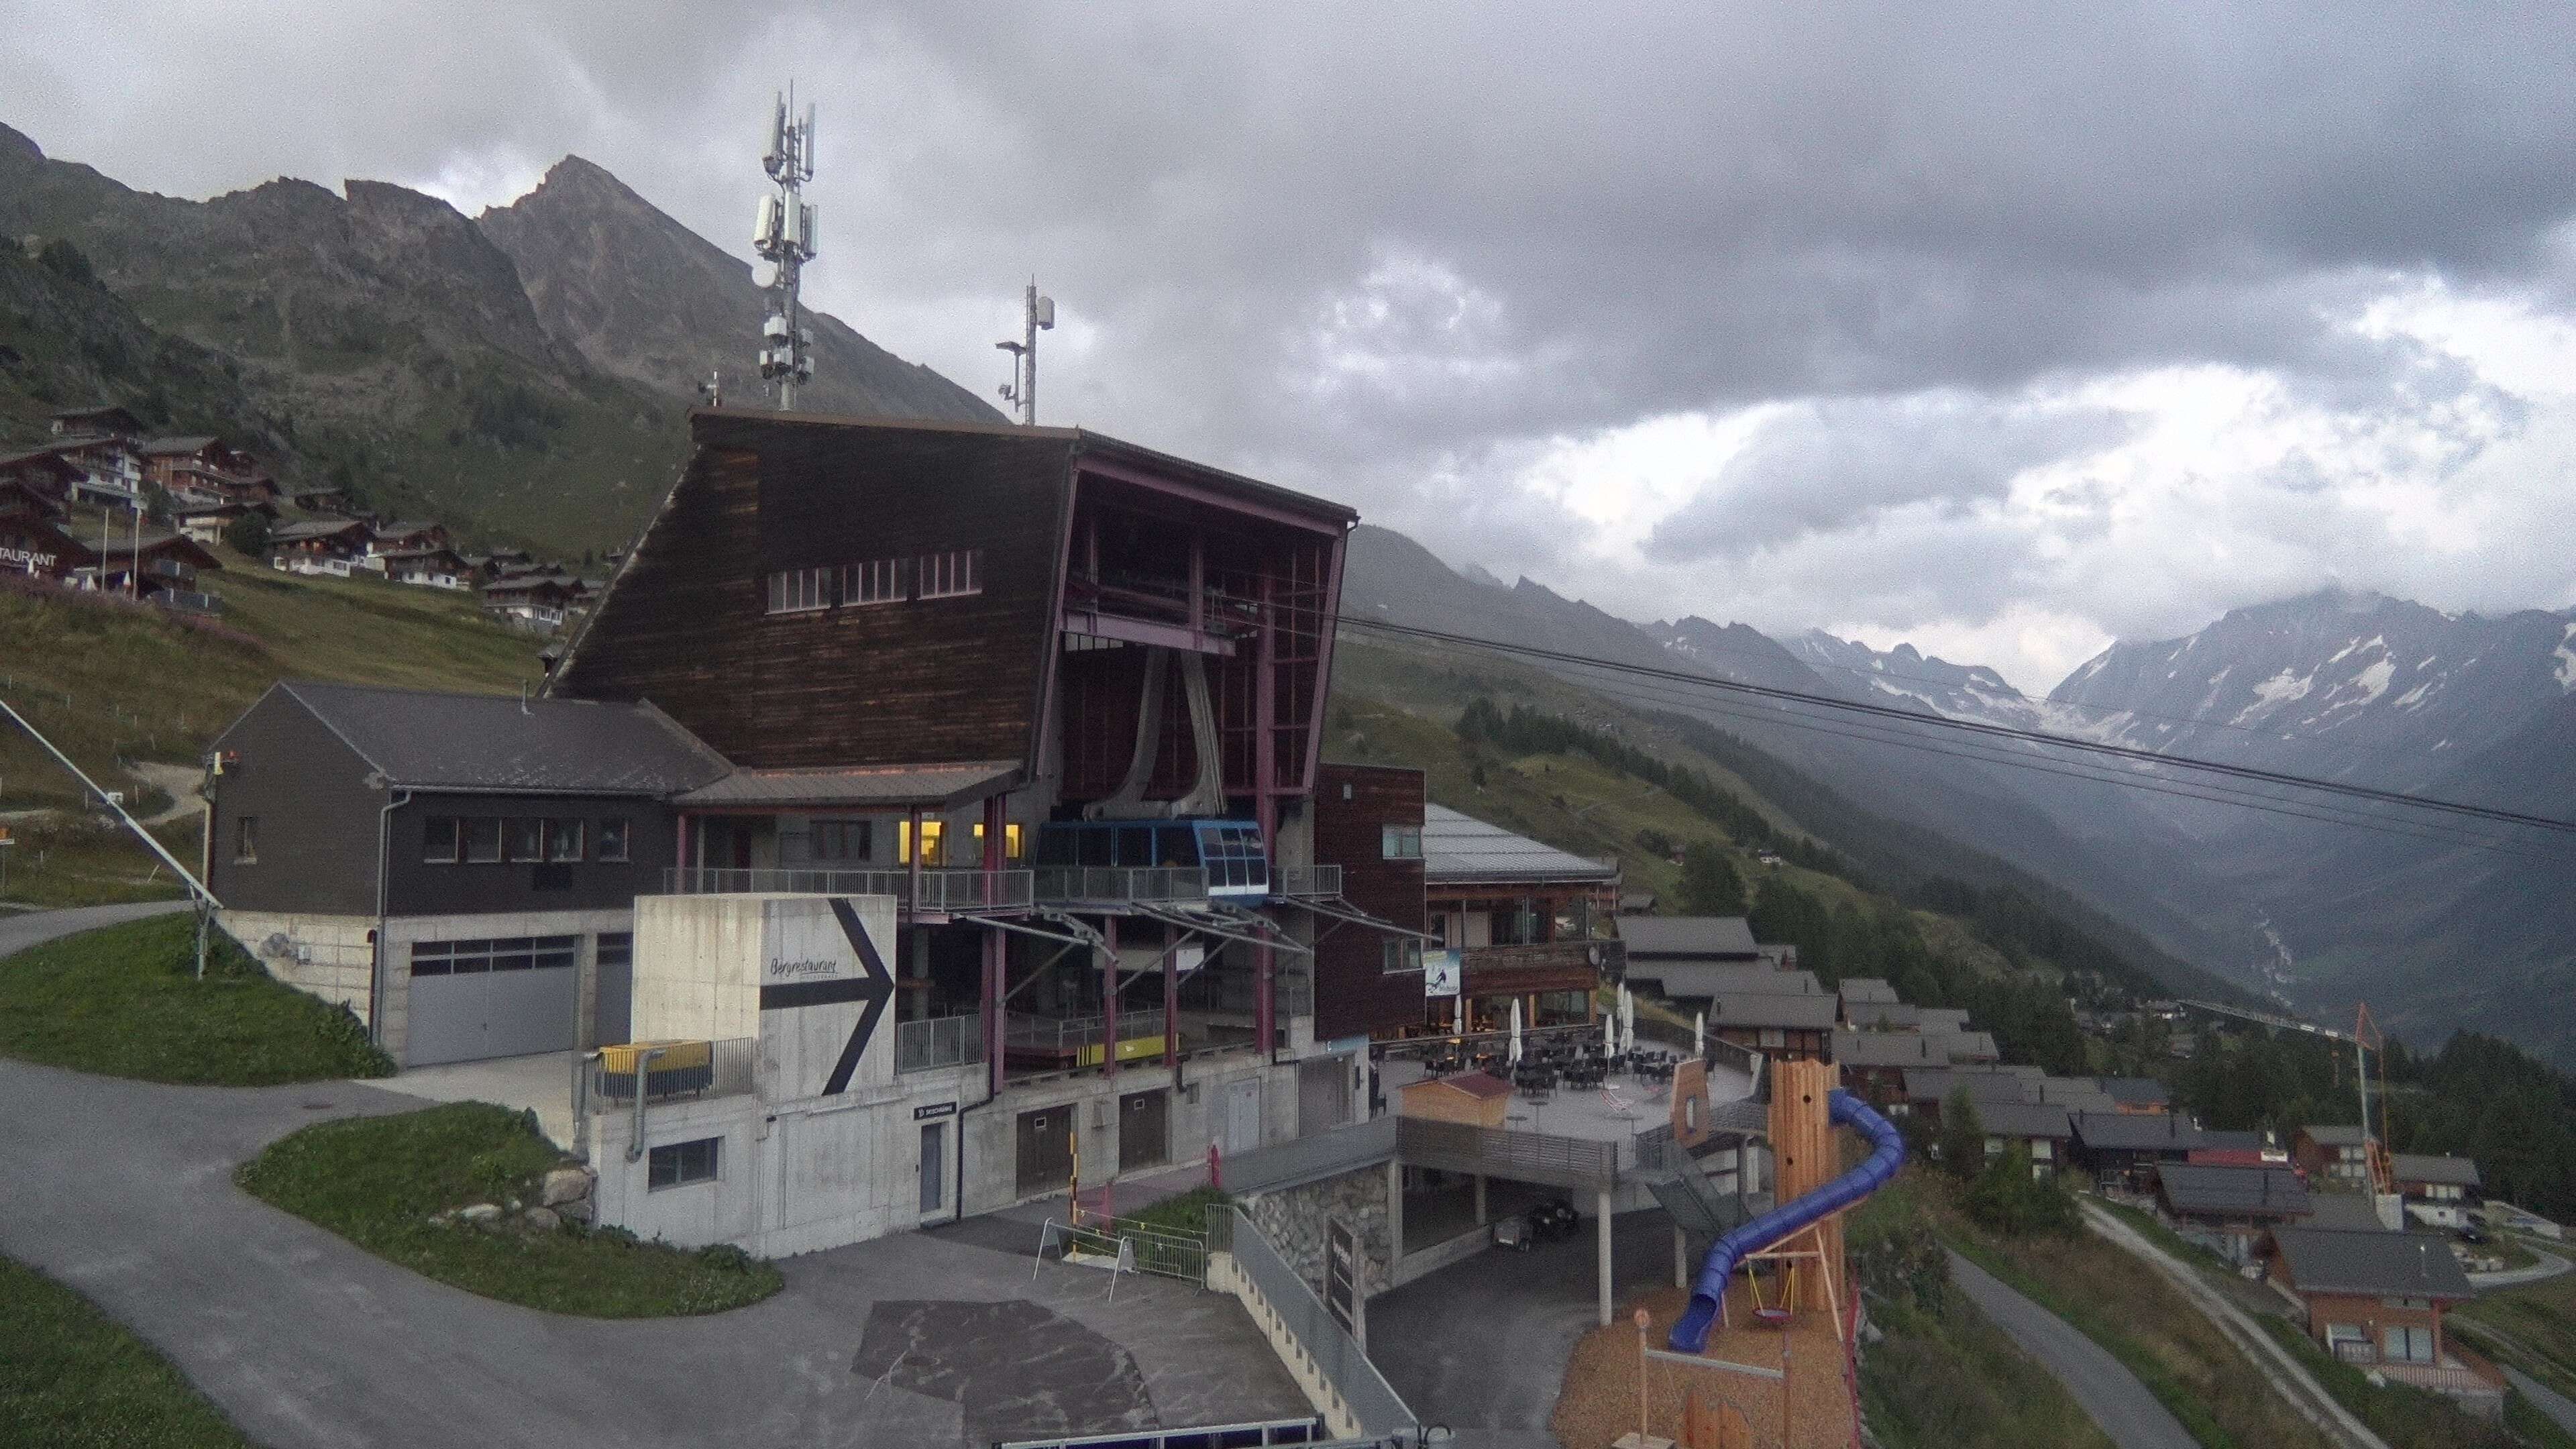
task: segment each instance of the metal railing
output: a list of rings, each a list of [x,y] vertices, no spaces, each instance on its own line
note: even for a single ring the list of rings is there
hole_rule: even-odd
[[[1224,1446],[1228,1449],[1294,1445],[1315,1449],[1381,1449],[1381,1440],[1330,1441],[1318,1418],[1311,1416],[1297,1419],[1267,1420],[1177,1428],[1135,1429],[1080,1436],[998,1441],[994,1449],[1207,1449],[1211,1446]]]
[[[1053,903],[1145,901],[1202,901],[1209,893],[1205,869],[1194,867],[1158,868],[1053,866],[1037,868],[1032,874],[1035,900]]]
[[[701,1042],[671,1043],[643,1075],[642,1089],[647,1103],[679,1097],[721,1097],[752,1092],[758,1052],[758,1038],[738,1038]],[[644,1050],[615,1046],[595,1051],[581,1061],[577,1095],[590,1106],[632,1104],[638,1086],[635,1064],[644,1061]]]
[[[1409,1444],[1419,1432],[1421,1423],[1390,1386],[1347,1329],[1340,1324],[1301,1276],[1284,1260],[1239,1207],[1221,1206],[1210,1209],[1210,1246],[1231,1253],[1235,1267],[1358,1421],[1363,1438],[1396,1438]]]
[[[1618,1143],[1497,1129],[1398,1116],[1398,1151],[1408,1165],[1545,1183],[1564,1187],[1598,1190],[1614,1186],[1619,1178]]]
[[[1360,1124],[1349,1125],[1218,1159],[1218,1169],[1225,1192],[1240,1195],[1269,1191],[1337,1175],[1388,1160],[1397,1152],[1398,1118],[1388,1114]]]
[[[831,870],[827,869],[673,867],[664,869],[664,895],[767,893],[893,896],[902,908],[924,911],[966,912],[1026,908],[1033,904],[1032,873],[1026,870],[926,869],[918,873],[918,896],[915,900],[915,873],[903,870]]]
[[[1106,1039],[1107,1019],[1100,1015],[1060,1018],[1011,1013],[1005,1019],[1004,1040],[1008,1048],[1051,1054],[1077,1053],[1082,1047],[1098,1047]],[[1120,1012],[1117,1021],[1117,1035],[1121,1042],[1148,1038],[1159,1041],[1165,1036],[1165,1013],[1160,1007]]]
[[[902,1073],[981,1063],[984,1058],[980,1016],[966,1015],[900,1021],[895,1024],[896,1072]]]
[[[1342,867],[1336,863],[1300,866],[1285,866],[1277,868],[1274,874],[1276,893],[1284,897],[1299,898],[1330,898],[1340,896],[1342,889]]]

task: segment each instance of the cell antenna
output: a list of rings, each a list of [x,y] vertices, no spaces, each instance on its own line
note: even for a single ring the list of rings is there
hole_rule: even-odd
[[[1024,331],[1022,339],[996,342],[996,348],[1013,354],[1013,379],[998,390],[1005,402],[1016,404],[1022,425],[1033,426],[1036,420],[1037,364],[1037,333],[1042,330],[1051,330],[1055,324],[1055,305],[1052,298],[1040,295],[1033,278],[1024,292]]]
[[[775,386],[778,408],[792,411],[796,388],[812,379],[812,333],[801,312],[799,293],[802,266],[817,256],[816,208],[802,200],[802,185],[813,177],[815,114],[810,101],[800,115],[795,108],[792,86],[775,100],[763,165],[776,190],[761,199],[755,220],[754,251],[770,265],[771,308],[764,323],[758,356],[759,376]]]

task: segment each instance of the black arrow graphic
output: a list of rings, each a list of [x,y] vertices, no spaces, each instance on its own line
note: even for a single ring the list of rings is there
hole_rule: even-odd
[[[847,899],[833,898],[829,903],[843,932],[858,956],[863,969],[860,977],[761,986],[759,1007],[764,1011],[854,1001],[865,1002],[865,1009],[823,1089],[823,1095],[843,1094],[876,1030],[897,985]]]

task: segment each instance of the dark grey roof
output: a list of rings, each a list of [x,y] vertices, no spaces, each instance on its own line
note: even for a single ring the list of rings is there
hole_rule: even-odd
[[[1537,882],[1545,881],[1606,882],[1618,878],[1619,866],[1569,853],[1439,805],[1425,805],[1423,852],[1425,881],[1431,885],[1492,881]]]
[[[2298,1291],[2457,1299],[2470,1298],[2474,1290],[2444,1241],[2429,1235],[2405,1232],[2353,1232],[2282,1227],[2273,1230],[2273,1239],[2283,1259],[2289,1281]]]
[[[1891,982],[1878,978],[1847,978],[1840,983],[1839,992],[1846,1006],[1856,1003],[1896,1003],[1897,997]]]
[[[417,691],[293,680],[275,686],[322,721],[394,788],[663,796],[699,786],[728,772],[728,762],[651,705]]]
[[[1953,1060],[1961,1062],[1992,1063],[2000,1058],[1999,1048],[1991,1033],[1983,1031],[1959,1031],[1947,1033]]]
[[[2319,1146],[2340,1147],[2355,1147],[2364,1145],[2366,1139],[2362,1128],[2355,1124],[2306,1125],[2302,1130]]]
[[[2176,1212],[2231,1216],[2298,1217],[2310,1211],[2310,1195],[2295,1170],[2287,1166],[2239,1166],[2166,1162],[2157,1168],[2161,1197]]]
[[[1760,995],[1748,993],[1731,993],[1711,998],[1707,1016],[1711,1026],[1763,1027],[1826,1030],[1834,1025],[1838,1012],[1837,999],[1827,994],[1795,995]]]
[[[1678,961],[1635,962],[1632,957],[1627,973],[1628,980],[1642,986],[1650,985],[1668,998],[1694,998],[1733,994],[1814,996],[1833,1007],[1838,999],[1823,990],[1814,974],[1804,971],[1783,971],[1759,964],[1710,963]]]
[[[2044,1077],[2030,1096],[2032,1100],[2049,1102],[2071,1111],[2098,1112],[2117,1112],[2119,1105],[2116,1099],[2101,1091],[2089,1078]]]
[[[2121,1104],[2135,1106],[2170,1102],[2170,1094],[2164,1083],[2152,1078],[2124,1077],[2104,1077],[2096,1080],[2100,1089]]]
[[[1903,1032],[1857,1031],[1846,1029],[1836,1031],[1832,1039],[1832,1060],[1845,1065],[1875,1067],[1947,1067],[1950,1063],[1947,1039]]]
[[[677,802],[690,807],[726,806],[879,808],[918,805],[946,808],[1005,790],[1018,780],[1017,762],[994,761],[842,769],[836,768],[739,770],[680,795]]]
[[[2073,1124],[2077,1137],[2088,1149],[2182,1151],[2216,1145],[2208,1134],[2180,1114],[2163,1115],[2083,1112],[2074,1115]]]
[[[2476,1188],[2483,1184],[2475,1160],[2447,1155],[2397,1153],[2392,1155],[2393,1175],[2401,1183],[2419,1182]]]
[[[1757,954],[1757,944],[1744,916],[1708,917],[1637,916],[1619,919],[1618,928],[1629,958],[1664,957],[1749,960]]]
[[[158,436],[138,443],[138,451],[147,455],[160,456],[192,454],[220,441],[218,437],[212,435]]]
[[[332,537],[354,530],[363,530],[364,525],[357,520],[332,518],[307,521],[288,524],[275,529],[271,535],[272,542],[290,542],[309,538]]]
[[[2202,1129],[2199,1146],[2206,1150],[2258,1151],[2268,1146],[2262,1133],[2255,1131],[2235,1131]]]
[[[1906,1095],[1910,1100],[1943,1102],[1963,1087],[1973,1102],[2036,1100],[2036,1077],[2015,1073],[1970,1068],[1953,1070],[1946,1066],[1905,1072]]]
[[[2310,1212],[2299,1226],[2312,1230],[2394,1232],[2379,1216],[2376,1206],[2369,1197],[2349,1192],[2315,1191],[2310,1194]]]
[[[1978,1103],[1976,1110],[1980,1125],[1987,1134],[2011,1137],[2065,1139],[2072,1133],[2066,1108],[2047,1103],[2008,1101]]]

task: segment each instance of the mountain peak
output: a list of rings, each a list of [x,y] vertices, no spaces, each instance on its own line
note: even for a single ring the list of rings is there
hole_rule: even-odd
[[[32,138],[4,124],[0,124],[0,152],[13,151],[37,160],[45,159],[43,151]]]

